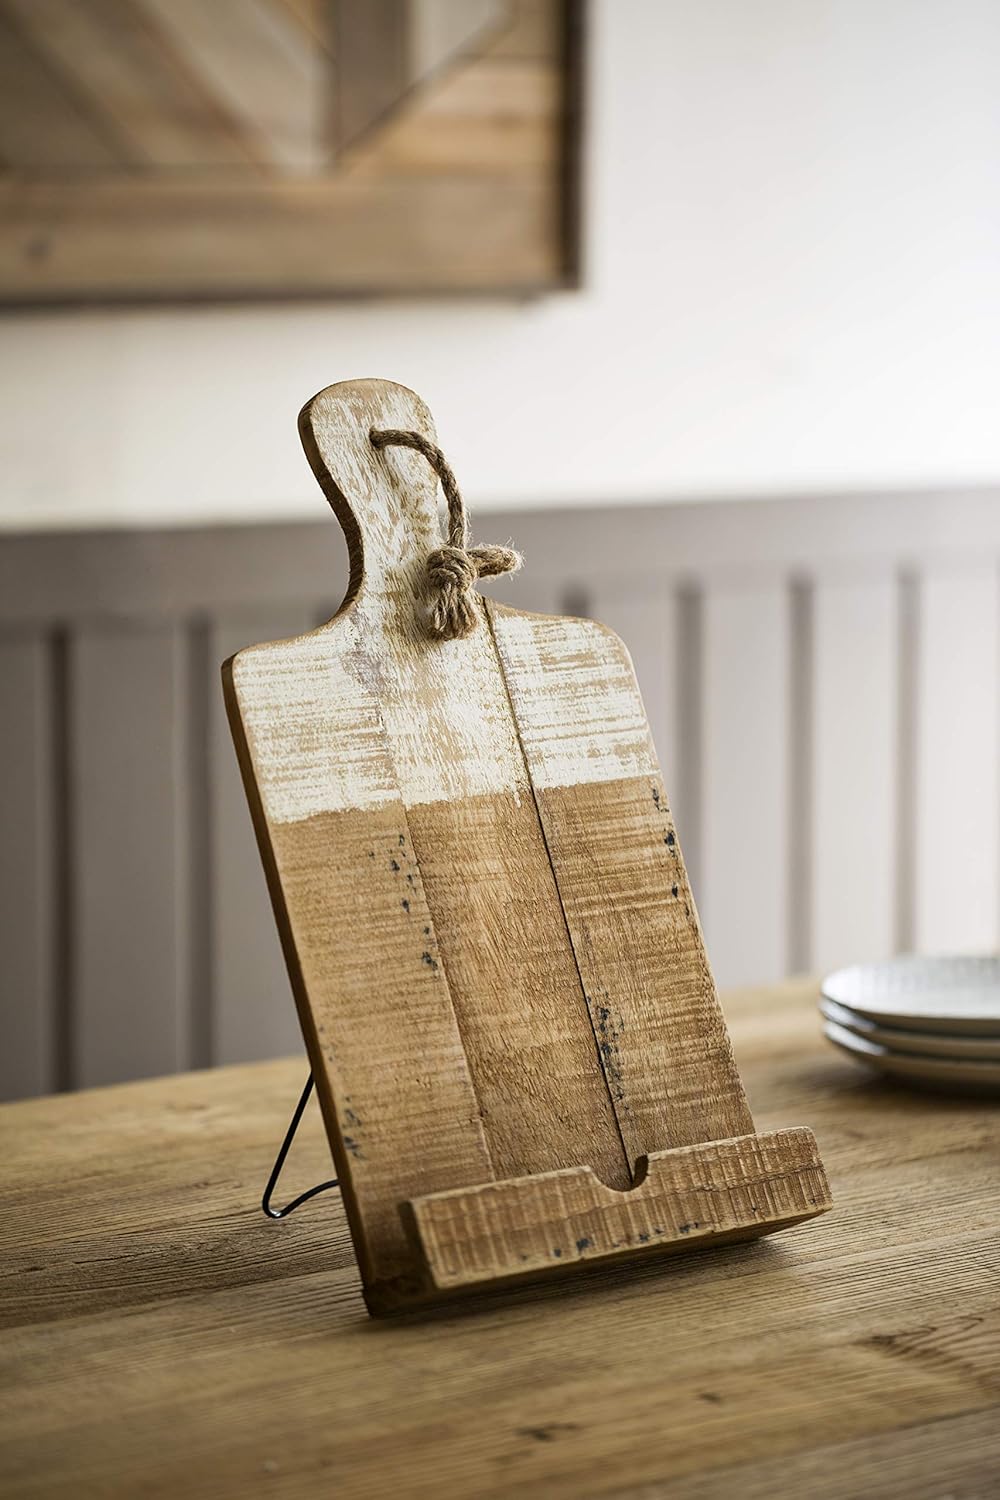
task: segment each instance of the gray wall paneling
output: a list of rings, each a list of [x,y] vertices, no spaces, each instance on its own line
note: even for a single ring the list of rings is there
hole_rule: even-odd
[[[896,576],[886,569],[871,572],[823,574],[817,579],[814,593],[811,836],[811,961],[824,973],[843,961],[844,953],[875,961],[894,951],[897,902],[897,799],[895,786],[899,753],[898,692],[900,614]]]
[[[696,895],[719,986],[734,985],[750,974],[763,981],[776,980],[787,972],[789,919],[788,899],[789,783],[790,595],[782,576],[766,576],[747,581],[728,576],[710,581],[704,596],[702,745],[703,749],[701,893]]]
[[[54,736],[54,646],[42,633],[0,637],[0,878],[0,1015],[3,1033],[0,1043],[0,1098],[13,1099],[50,1091],[59,1084],[56,1001],[61,953],[55,870],[60,854]]]
[[[70,990],[73,1008],[70,1048],[75,1083],[86,1086],[166,1073],[186,1066],[190,1059],[185,785],[182,760],[186,722],[180,634],[171,624],[135,622],[83,626],[72,637],[69,660],[70,811]]]
[[[920,950],[984,950],[997,944],[997,914],[1000,907],[1000,828],[998,714],[1000,659],[998,652],[998,580],[996,560],[970,558],[931,565],[922,572],[919,583],[916,707],[916,822],[914,831],[915,939]]]
[[[528,560],[521,576],[491,584],[490,593],[523,609],[590,614],[622,633],[633,655],[720,983],[767,981],[792,968],[825,968],[910,945],[926,949],[995,947],[1000,923],[1000,625],[999,621],[1000,495],[987,492],[838,496],[481,515],[478,535],[513,538]],[[345,550],[335,520],[316,523],[0,537],[0,1093],[8,1096],[300,1050],[298,1030],[221,700],[220,661],[244,644],[299,632],[331,614],[346,580]]]
[[[298,1022],[221,693],[219,664],[244,646],[305,632],[316,624],[313,614],[300,605],[225,618],[212,625],[208,658],[208,754],[210,838],[209,853],[211,915],[210,920],[210,1054],[213,1060],[227,1063],[257,1060],[303,1050]]]

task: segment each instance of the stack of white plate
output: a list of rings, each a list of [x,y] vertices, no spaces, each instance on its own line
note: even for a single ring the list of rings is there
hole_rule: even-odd
[[[961,1091],[1000,1093],[1000,957],[905,957],[882,963],[849,967],[834,973],[823,982],[820,1004],[826,1038],[859,1062],[902,1081]]]

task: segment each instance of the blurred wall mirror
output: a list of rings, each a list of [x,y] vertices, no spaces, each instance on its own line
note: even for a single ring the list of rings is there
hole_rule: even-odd
[[[575,167],[581,43],[579,0],[54,0],[0,0],[0,299],[9,303],[477,292],[520,294],[573,285],[577,266]]]

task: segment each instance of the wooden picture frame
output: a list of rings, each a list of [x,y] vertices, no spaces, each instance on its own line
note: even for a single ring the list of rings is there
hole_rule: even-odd
[[[13,304],[471,293],[532,294],[576,285],[578,272],[576,171],[581,53],[581,0],[236,0],[0,0],[0,301]]]

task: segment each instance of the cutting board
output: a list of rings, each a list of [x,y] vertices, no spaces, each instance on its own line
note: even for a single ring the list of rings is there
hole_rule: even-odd
[[[422,604],[426,556],[442,543],[437,477],[420,452],[373,445],[371,433],[398,428],[437,441],[428,407],[408,389],[382,380],[331,385],[303,408],[299,426],[308,459],[347,536],[351,573],[344,603],[330,622],[300,637],[245,648],[223,666],[226,704],[370,1311],[379,1313],[481,1287],[767,1233],[829,1208],[829,1191],[812,1132],[801,1128],[757,1135],[730,1046],[678,840],[627,649],[611,631],[593,621],[529,614],[476,597],[477,625],[464,639],[433,639]]]

